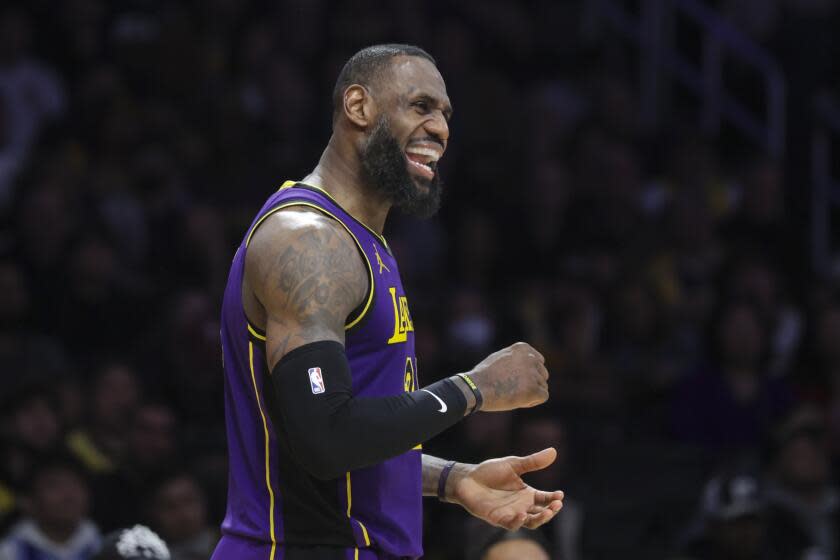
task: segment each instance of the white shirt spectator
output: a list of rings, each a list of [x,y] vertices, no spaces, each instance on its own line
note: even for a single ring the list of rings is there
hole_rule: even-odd
[[[44,534],[33,520],[25,519],[12,527],[7,537],[0,544],[0,560],[87,560],[96,552],[100,545],[101,537],[98,528],[90,521],[82,521],[72,536],[63,543],[56,543]]]

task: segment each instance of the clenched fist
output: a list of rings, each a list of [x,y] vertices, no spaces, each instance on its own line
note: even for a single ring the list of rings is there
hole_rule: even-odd
[[[483,395],[482,411],[504,411],[535,406],[547,401],[549,394],[547,382],[549,374],[544,364],[544,357],[528,343],[518,342],[492,354],[479,363],[469,374]]]

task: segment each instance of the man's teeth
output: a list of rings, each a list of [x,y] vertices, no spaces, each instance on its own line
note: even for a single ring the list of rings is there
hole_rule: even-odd
[[[409,161],[410,163],[414,165],[422,168],[430,172],[434,172],[431,166],[416,161],[410,160]]]
[[[425,156],[430,158],[432,162],[434,162],[440,159],[441,155],[439,151],[430,148],[416,147],[411,147],[406,149],[406,153],[410,153]]]

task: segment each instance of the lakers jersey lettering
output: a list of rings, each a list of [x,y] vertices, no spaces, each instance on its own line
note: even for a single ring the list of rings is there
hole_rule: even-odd
[[[386,343],[391,344],[406,342],[407,338],[407,333],[414,331],[408,308],[407,297],[403,296],[396,296],[396,287],[390,287],[389,290],[393,304],[394,320],[394,329],[393,334]]]

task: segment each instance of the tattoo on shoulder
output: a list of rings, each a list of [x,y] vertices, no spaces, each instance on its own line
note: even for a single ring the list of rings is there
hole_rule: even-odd
[[[367,276],[355,245],[340,225],[325,217],[308,215],[306,226],[290,229],[273,239],[267,238],[265,242],[282,244],[282,249],[269,251],[270,256],[258,265],[258,282],[264,305],[269,311],[273,320],[295,326],[280,338],[271,352],[273,361],[282,357],[290,346],[324,338],[325,335],[343,334],[344,323],[348,314],[361,302],[367,290]]]

